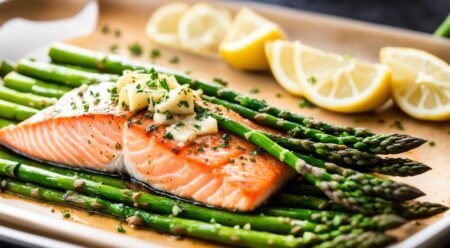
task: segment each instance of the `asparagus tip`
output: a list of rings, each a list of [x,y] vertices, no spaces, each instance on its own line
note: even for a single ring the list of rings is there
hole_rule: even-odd
[[[399,206],[399,213],[401,213],[401,216],[408,219],[423,218],[438,214],[445,211],[449,209],[450,208],[441,204],[428,202],[419,202],[413,201],[415,202],[409,202],[401,203]]]
[[[372,217],[373,221],[377,224],[378,230],[386,230],[398,227],[406,223],[406,220],[403,218],[397,215],[393,214],[381,214]]]
[[[386,145],[386,149],[389,153],[393,154],[400,153],[416,148],[427,142],[425,139],[414,137],[408,135],[402,134],[391,134],[387,140],[383,141],[383,143],[387,143]]]
[[[403,176],[401,177],[413,176],[421,174],[432,169],[428,166],[420,162],[404,158],[384,158],[384,165],[380,167],[378,172],[384,174],[395,176]]]

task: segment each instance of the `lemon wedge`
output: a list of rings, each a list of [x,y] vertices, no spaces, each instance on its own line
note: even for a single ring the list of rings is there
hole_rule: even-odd
[[[184,13],[179,22],[178,27],[178,36],[181,46],[185,49],[192,52],[209,55],[217,52],[220,42],[222,41],[231,25],[231,15],[228,11],[221,9],[212,7],[211,5],[203,3],[200,3],[193,5]]]
[[[272,22],[260,16],[247,8],[242,8],[235,18],[228,32],[225,37],[224,41],[220,44],[219,51],[222,57],[231,65],[236,68],[246,70],[265,70],[269,68],[269,65],[265,56],[264,45],[266,41],[281,39],[284,37],[283,33],[279,26]]]
[[[296,46],[296,53],[294,61],[297,73],[302,89],[303,95],[315,104],[329,110],[346,113],[352,113],[368,111],[380,106],[388,100],[390,96],[390,88],[391,72],[387,66],[379,64],[373,64],[360,61],[349,56],[345,56],[329,53],[300,44]]]
[[[285,90],[294,95],[301,96],[302,92],[299,80],[298,81],[297,75],[294,64],[294,59],[296,47],[298,46],[298,42],[291,42],[280,40],[272,41],[266,42],[265,46],[265,50],[266,54],[272,73],[277,81]]]
[[[165,5],[157,9],[152,15],[147,23],[146,29],[146,33],[148,37],[156,43],[162,45],[174,47],[179,47],[178,34],[177,35],[179,21],[185,11],[189,8],[189,4],[179,3],[174,3]]]
[[[398,106],[409,115],[418,119],[438,121],[450,120],[450,68],[449,64],[433,55],[423,51],[411,48],[389,47],[381,48],[380,55],[381,63],[388,65],[392,69],[393,75],[392,88],[394,99]]]

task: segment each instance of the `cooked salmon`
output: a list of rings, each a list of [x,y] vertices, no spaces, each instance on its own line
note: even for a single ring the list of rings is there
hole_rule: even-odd
[[[53,106],[42,111],[19,125],[0,130],[0,141],[6,146],[28,157],[51,163],[106,172],[125,173],[157,190],[207,205],[239,211],[250,211],[262,204],[273,193],[296,174],[292,169],[278,161],[268,154],[261,154],[255,146],[243,139],[232,134],[220,131],[213,134],[200,136],[191,142],[182,145],[164,136],[167,126],[154,124],[150,113],[142,113],[134,115],[117,107],[114,101],[114,83],[104,83],[75,90],[67,94]],[[228,117],[259,129],[256,124],[252,123],[236,114],[220,108]]]

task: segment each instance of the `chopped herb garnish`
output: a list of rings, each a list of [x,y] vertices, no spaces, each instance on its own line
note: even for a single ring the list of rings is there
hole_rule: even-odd
[[[113,53],[117,53],[118,45],[116,44],[112,44],[109,48],[110,52]]]
[[[194,128],[198,130],[201,130],[201,126],[198,124],[193,124]]]
[[[109,24],[104,24],[101,29],[101,32],[105,34],[109,33],[110,29],[108,25]]]
[[[317,83],[317,79],[313,76],[311,76],[307,78],[307,82],[308,82],[313,85]]]
[[[117,227],[117,232],[121,233],[125,233],[126,232],[124,228],[123,227],[122,223],[121,221]]]
[[[174,138],[173,134],[170,132],[166,132],[163,137],[163,138],[173,140]]]
[[[282,94],[280,93],[276,93],[276,97],[278,98],[281,98],[282,96]]]
[[[115,146],[116,149],[121,149],[122,147],[120,143],[116,143]]]
[[[189,102],[185,100],[180,101],[177,105],[178,107],[182,107],[183,106],[187,108],[189,108]]]
[[[62,210],[61,213],[64,219],[65,218],[70,218],[71,216],[68,210]]]
[[[75,102],[72,102],[70,103],[72,110],[75,110],[77,107]]]
[[[158,49],[152,49],[150,52],[150,57],[153,59],[155,59],[161,56],[161,51]]]
[[[151,125],[147,127],[146,126],[145,132],[148,133],[152,132],[153,131],[157,130],[158,126],[154,124]]]
[[[114,33],[115,37],[119,38],[121,35],[121,31],[118,29],[116,29]]]
[[[213,80],[215,82],[221,85],[226,86],[228,85],[228,82],[227,81],[223,79],[218,77],[214,77]]]
[[[183,122],[179,122],[175,124],[176,129],[177,128],[185,126],[185,124]]]
[[[204,150],[203,146],[199,145],[197,148],[197,151],[200,152],[204,152]]]
[[[162,88],[168,91],[170,90],[169,86],[166,79],[164,78],[160,80],[159,83]]]
[[[133,56],[140,56],[142,53],[142,47],[138,42],[134,42],[134,43],[128,46],[128,48],[130,52]]]
[[[437,144],[433,141],[430,141],[428,142],[429,146],[433,147]]]
[[[249,92],[252,94],[256,94],[260,92],[261,91],[257,88],[251,88]]]
[[[231,137],[228,133],[224,133],[223,135],[222,133],[221,139],[221,143],[220,141],[219,147],[226,148],[228,148],[230,145]]]
[[[176,56],[172,56],[174,57],[170,58],[169,62],[172,64],[176,64],[179,63],[179,58]]]
[[[316,106],[315,104],[311,102],[307,99],[302,99],[299,104],[299,107],[302,108],[315,108]]]
[[[393,124],[392,123],[391,127],[395,127],[400,130],[404,130],[404,128],[402,124],[399,120],[395,120]]]
[[[89,104],[87,102],[83,100],[82,103],[84,111],[84,112],[88,112],[89,110]]]

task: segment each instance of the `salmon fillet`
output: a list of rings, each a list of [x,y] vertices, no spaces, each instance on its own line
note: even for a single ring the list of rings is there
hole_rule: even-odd
[[[167,126],[155,126],[150,113],[142,113],[133,116],[128,112],[120,110],[113,101],[109,100],[111,96],[112,83],[103,83],[98,85],[68,93],[53,106],[42,111],[19,125],[0,130],[0,142],[6,146],[31,158],[52,163],[106,172],[125,173],[159,191],[212,206],[237,211],[249,211],[255,209],[265,201],[288,180],[295,175],[294,171],[268,154],[260,154],[254,145],[235,135],[220,131],[216,133],[197,137],[194,141],[181,145],[164,136]],[[208,107],[221,111],[230,118],[244,123],[256,129],[260,127],[232,112],[208,103]]]

